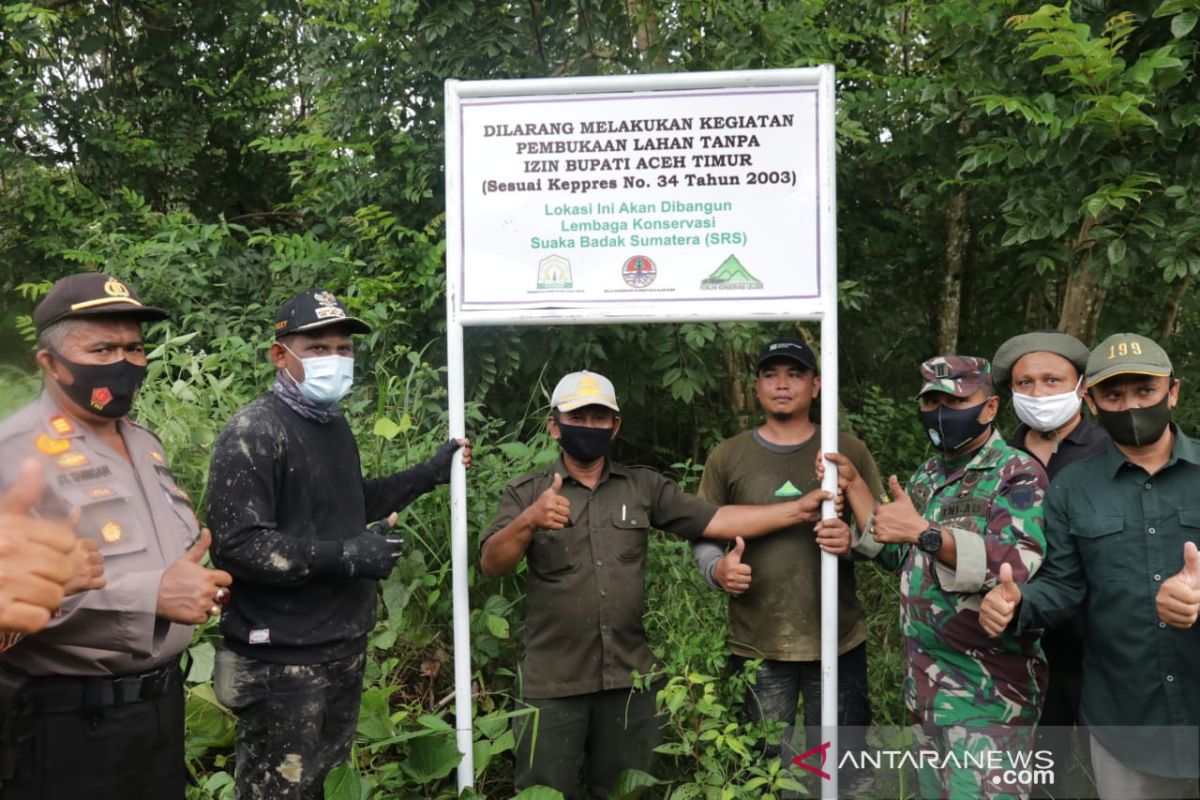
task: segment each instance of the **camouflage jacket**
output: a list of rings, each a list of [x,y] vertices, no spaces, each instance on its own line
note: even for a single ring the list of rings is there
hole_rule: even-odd
[[[1024,584],[1040,565],[1045,553],[1042,501],[1048,482],[1044,469],[1034,458],[1006,444],[995,431],[985,445],[964,461],[950,462],[940,455],[932,458],[912,475],[907,490],[918,511],[956,541],[957,565],[952,568],[912,545],[882,545],[865,532],[853,545],[859,553],[876,558],[884,567],[901,573],[901,624],[907,647],[906,703],[917,721],[939,725],[976,725],[1037,722],[1047,677],[1046,662],[1036,635],[1007,634],[991,640],[979,625],[978,612],[983,595],[997,583],[1001,564],[1010,563],[1015,581]]]

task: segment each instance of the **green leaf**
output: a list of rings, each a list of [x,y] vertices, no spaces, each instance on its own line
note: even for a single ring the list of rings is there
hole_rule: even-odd
[[[1126,242],[1122,239],[1115,239],[1108,244],[1107,253],[1109,264],[1114,266],[1120,263],[1125,258],[1126,252]]]
[[[513,800],[564,800],[564,795],[557,790],[540,785],[527,788],[514,797]]]
[[[190,648],[188,652],[191,663],[186,680],[190,683],[199,684],[206,683],[211,680],[215,657],[215,649],[210,642],[204,641]]]
[[[1198,14],[1195,12],[1180,13],[1171,20],[1171,31],[1173,36],[1178,39],[1184,39],[1195,27],[1198,20]]]
[[[644,772],[634,769],[627,769],[621,773],[609,796],[610,800],[637,800],[649,789],[663,784],[663,782]]]
[[[326,777],[324,783],[324,795],[327,800],[363,800],[362,783],[359,773],[351,764],[343,764],[333,769]]]
[[[485,624],[489,632],[498,639],[507,639],[509,636],[509,624],[507,620],[497,615],[488,613],[490,614],[485,614]]]
[[[373,430],[373,434],[390,441],[402,432],[401,426],[386,416],[379,416],[376,421]]]
[[[449,734],[427,736],[413,740],[409,747],[409,758],[401,764],[401,768],[411,779],[420,784],[426,784],[445,777],[457,767],[461,758],[453,733]]]

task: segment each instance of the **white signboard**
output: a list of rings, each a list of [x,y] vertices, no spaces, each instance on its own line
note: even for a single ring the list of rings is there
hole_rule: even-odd
[[[627,318],[640,312],[664,319],[704,316],[712,319],[815,316],[822,310],[822,269],[834,243],[821,218],[832,202],[832,142],[822,142],[822,87],[807,70],[778,74],[810,74],[794,84],[669,88],[507,96],[474,96],[468,83],[448,86],[448,99],[457,102],[456,131],[448,131],[448,206],[448,237],[462,257],[448,265],[465,325],[475,311],[494,319],[519,310],[564,309]],[[677,75],[611,80],[662,82]]]
[[[464,326],[474,325],[809,319],[821,321],[823,449],[836,450],[838,388],[833,68],[804,69],[446,83],[447,360],[450,434],[465,436]],[[456,728],[459,788],[474,781],[466,478],[457,459],[451,473],[451,555],[453,576]],[[822,555],[822,740],[837,761],[837,558]],[[823,797],[837,798],[837,772],[821,785]],[[836,490],[836,471],[827,468],[823,488]],[[824,503],[824,517],[836,514],[832,501]]]

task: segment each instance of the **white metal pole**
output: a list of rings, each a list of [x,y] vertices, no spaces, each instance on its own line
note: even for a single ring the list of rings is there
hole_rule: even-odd
[[[821,70],[818,117],[820,153],[819,162],[823,170],[819,186],[821,209],[821,292],[824,308],[821,324],[821,446],[826,453],[838,450],[838,399],[839,395],[836,196],[835,147],[835,86],[833,65],[822,65]],[[838,798],[838,633],[838,582],[839,558],[822,552],[821,561],[821,602],[822,744],[830,741],[824,770],[832,778],[822,782],[822,797],[831,800]],[[836,494],[837,478],[836,468],[827,464],[823,488]],[[833,501],[824,503],[823,517],[830,518],[836,515]]]
[[[455,682],[455,710],[456,742],[461,755],[457,771],[458,792],[474,785],[470,641],[469,570],[467,519],[466,473],[460,459],[454,459],[450,485],[452,590],[453,594],[453,639]],[[449,202],[446,209],[447,317],[448,410],[450,435],[457,438],[465,435],[465,396],[463,330],[460,314],[461,288],[459,278],[463,255],[461,245],[461,208]],[[460,147],[459,122],[460,110],[455,81],[446,81],[445,167],[447,198],[459,196],[461,181],[457,156]]]

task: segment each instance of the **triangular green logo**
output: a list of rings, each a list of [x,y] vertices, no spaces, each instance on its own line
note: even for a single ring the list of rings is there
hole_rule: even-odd
[[[712,274],[701,282],[701,288],[714,288],[761,289],[764,285],[748,271],[735,255],[730,255]]]
[[[803,493],[788,480],[773,493],[779,497],[792,497],[801,496]]]

